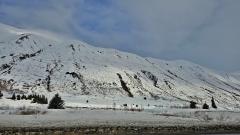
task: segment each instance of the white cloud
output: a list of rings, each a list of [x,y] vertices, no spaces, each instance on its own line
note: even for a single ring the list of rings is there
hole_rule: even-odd
[[[240,47],[239,42],[240,28],[239,30],[240,19],[239,15],[240,11],[240,1],[236,0],[227,1],[221,0],[155,0],[121,0],[107,1],[103,4],[98,1],[88,1],[80,0],[64,1],[57,0],[47,1],[22,1],[18,3],[15,1],[9,0],[15,4],[0,4],[0,16],[2,19],[0,22],[18,27],[27,28],[47,29],[55,32],[83,40],[92,45],[104,47],[115,48],[120,50],[134,53],[146,57],[155,57],[168,60],[183,59],[214,69],[230,71],[238,70],[240,67],[238,60]]]
[[[75,8],[74,3],[70,3],[66,1],[59,2],[54,0],[54,1],[43,2],[37,1],[36,1],[31,4],[30,3],[32,2],[26,1],[20,1],[24,3],[20,4],[16,4],[17,2],[14,4],[6,5],[4,4],[0,6],[0,13],[4,14],[3,19],[4,17],[3,23],[7,23],[7,24],[23,28],[27,28],[44,29],[56,32],[60,34],[65,33],[73,35],[72,31],[69,27],[69,26],[74,19],[72,15],[76,10],[76,6]]]

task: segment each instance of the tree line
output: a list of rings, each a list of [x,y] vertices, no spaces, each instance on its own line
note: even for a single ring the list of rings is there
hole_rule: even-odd
[[[13,100],[32,100],[31,103],[46,104],[48,104],[48,100],[47,97],[46,97],[43,95],[31,94],[27,96],[26,97],[23,93],[21,97],[21,95],[17,95],[17,97],[14,92],[11,98]]]
[[[48,98],[43,95],[41,95],[31,94],[27,96],[23,95],[25,94],[19,95],[16,96],[14,92],[11,98],[13,100],[32,100],[31,103],[46,104],[48,104]],[[53,97],[50,101],[48,107],[48,109],[64,109],[65,101],[61,99],[61,97],[58,93],[53,96]],[[190,101],[190,108],[197,108],[196,105],[197,103],[193,101]],[[211,102],[212,108],[215,108],[216,110],[217,107],[215,103],[214,99],[212,96]],[[209,105],[205,102],[202,107],[202,109],[209,109]],[[3,95],[1,91],[0,90],[0,99]]]
[[[190,102],[190,108],[194,108],[192,109],[197,108],[196,105],[198,103],[191,101]],[[211,102],[212,108],[215,108],[216,110],[217,107],[215,103],[214,99],[212,96]],[[206,102],[205,102],[202,107],[202,109],[209,109],[209,106],[210,105],[206,104]]]
[[[13,100],[32,100],[31,103],[46,104],[48,104],[48,100],[47,97],[46,97],[43,95],[31,94],[27,96],[26,97],[23,93],[21,97],[21,95],[17,95],[17,97],[15,93],[14,92],[11,98]],[[56,94],[55,94],[53,98],[50,101],[48,107],[48,109],[64,109],[65,101],[61,99],[61,97],[58,93]]]

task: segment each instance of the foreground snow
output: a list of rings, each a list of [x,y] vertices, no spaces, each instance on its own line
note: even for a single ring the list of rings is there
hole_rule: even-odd
[[[93,99],[89,99],[88,103],[85,102],[88,97],[77,99],[80,97],[73,97],[69,98],[65,97],[66,101],[66,109],[59,110],[47,109],[47,105],[31,104],[29,100],[14,101],[6,98],[0,99],[1,112],[0,117],[1,121],[0,122],[0,127],[64,127],[87,126],[173,126],[180,125],[184,126],[201,125],[240,125],[240,118],[239,120],[240,113],[240,109],[236,108],[232,108],[230,111],[224,108],[206,110],[200,109],[190,109],[188,108],[184,109],[183,107],[164,104],[158,106],[153,104],[157,102],[143,100],[138,110],[135,103],[125,108],[119,104],[131,102],[130,98],[123,101],[119,99],[114,99],[116,106],[113,106],[113,101],[109,99],[101,100]],[[31,108],[39,111],[35,114],[27,115],[21,115],[21,111],[25,109]],[[160,102],[156,104],[161,104]],[[150,105],[145,105],[149,103]]]
[[[47,110],[46,114],[30,115],[18,115],[0,114],[0,120],[1,118],[0,125],[2,127],[59,127],[90,126],[149,126],[164,126],[168,125],[172,126],[177,125],[189,126],[196,125],[227,125],[225,124],[234,125],[239,125],[240,121],[238,117],[240,113],[239,111],[222,111],[204,112],[208,115],[210,115],[213,120],[206,121],[203,119],[204,115],[198,118],[189,114],[193,114],[197,111],[195,110],[173,110],[178,112],[179,116],[175,115],[171,116],[166,115],[169,113],[153,113],[146,111],[141,112],[137,112],[117,110],[104,110],[100,109],[95,110],[89,109],[67,109],[63,110]],[[218,120],[222,113],[225,115],[224,121]],[[183,115],[190,115],[190,117],[186,117]],[[159,109],[159,112],[165,110]]]

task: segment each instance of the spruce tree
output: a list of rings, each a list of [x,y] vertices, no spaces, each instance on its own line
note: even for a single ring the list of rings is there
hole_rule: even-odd
[[[15,92],[12,96],[11,100],[12,98],[12,100],[16,100]]]
[[[20,100],[20,95],[17,95],[17,100]]]
[[[59,94],[55,94],[55,96],[50,100],[49,104],[48,109],[65,109],[64,106],[65,102],[64,104],[64,100],[62,100]]]
[[[190,108],[196,108],[196,102],[191,101],[190,104]]]
[[[213,108],[217,108],[216,104],[215,103],[213,96],[211,102],[212,102],[212,106]]]
[[[27,96],[29,97],[26,99],[31,100],[32,100],[33,97],[32,94]]]
[[[209,107],[206,103],[206,101],[204,105],[203,104],[203,109],[209,109]]]
[[[33,103],[37,103],[37,98],[32,98],[34,99],[30,102]]]
[[[0,89],[0,97],[1,99],[3,95]]]
[[[48,104],[48,101],[47,96],[44,100],[44,104]]]
[[[21,100],[25,99],[25,95],[23,94],[21,98]]]

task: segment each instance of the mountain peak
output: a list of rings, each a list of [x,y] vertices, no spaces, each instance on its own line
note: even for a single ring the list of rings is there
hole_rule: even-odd
[[[167,61],[151,58],[143,58],[134,54],[122,52],[117,50],[94,47],[81,41],[71,40],[65,40],[57,42],[57,37],[47,33],[30,30],[21,30],[6,26],[1,23],[0,46],[0,78],[1,88],[9,92],[30,93],[61,93],[73,95],[105,96],[113,98],[118,96],[134,98],[139,97],[146,97],[153,100],[162,100],[169,99],[183,101],[194,101],[199,103],[203,103],[207,101],[213,96],[220,105],[225,103],[232,104],[240,103],[240,76],[225,73],[224,74],[213,71],[196,64],[183,60],[171,61]]]

